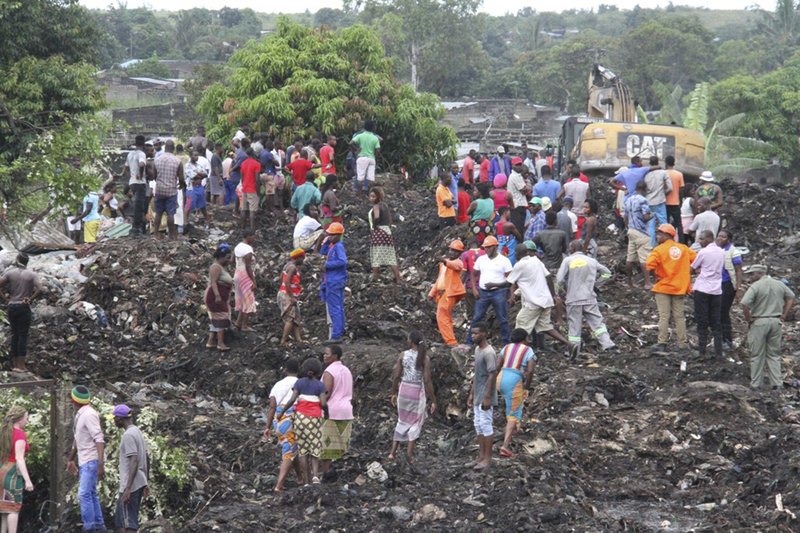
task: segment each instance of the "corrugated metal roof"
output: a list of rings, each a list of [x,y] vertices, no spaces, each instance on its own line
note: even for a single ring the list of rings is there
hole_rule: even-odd
[[[175,82],[167,80],[145,77],[130,77],[131,80],[154,84],[167,86],[171,85],[175,85]]]
[[[446,108],[444,109],[449,110],[461,108],[476,105],[478,102],[453,102],[445,101],[440,103]]]
[[[15,250],[31,254],[37,254],[49,251],[60,250],[77,249],[76,245],[65,233],[45,222],[37,222],[31,231],[26,227],[3,226],[0,230],[0,247],[9,250]]]

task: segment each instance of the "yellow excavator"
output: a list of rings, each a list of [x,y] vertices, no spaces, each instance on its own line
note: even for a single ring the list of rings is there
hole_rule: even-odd
[[[637,105],[627,85],[611,71],[599,64],[595,64],[588,81],[589,96],[586,115],[567,118],[562,127],[559,149],[559,162],[562,169],[566,167],[566,160],[575,159],[586,175],[611,175],[618,167],[630,165],[630,158],[640,156],[645,165],[650,156],[657,155],[661,161],[668,155],[675,156],[676,168],[690,178],[697,178],[704,170],[705,139],[701,132],[675,125],[641,123],[637,121]]]

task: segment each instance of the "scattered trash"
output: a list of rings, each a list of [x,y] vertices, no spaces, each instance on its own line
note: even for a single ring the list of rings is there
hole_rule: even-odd
[[[367,468],[367,476],[371,479],[375,480],[379,482],[385,482],[388,478],[388,473],[384,469],[378,461],[369,464]]]

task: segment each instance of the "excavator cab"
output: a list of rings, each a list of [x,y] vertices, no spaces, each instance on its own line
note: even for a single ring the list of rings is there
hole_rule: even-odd
[[[596,63],[588,80],[587,115],[569,117],[563,122],[558,154],[558,174],[563,173],[568,159],[575,159],[587,175],[609,175],[618,167],[628,165],[631,157],[638,156],[645,160],[656,155],[661,160],[670,155],[675,157],[676,167],[688,177],[697,177],[704,169],[705,138],[701,132],[678,126],[644,123],[637,122],[636,109],[637,105],[628,88],[615,73]]]

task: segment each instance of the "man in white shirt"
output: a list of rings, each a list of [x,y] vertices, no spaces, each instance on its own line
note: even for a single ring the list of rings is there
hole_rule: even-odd
[[[294,248],[301,248],[307,251],[318,248],[321,241],[324,237],[325,233],[319,220],[319,214],[318,207],[314,204],[309,203],[304,206],[303,211],[303,215],[298,221],[295,226],[293,234],[293,244]]]
[[[508,177],[507,188],[511,195],[514,207],[511,213],[511,221],[521,235],[525,233],[525,223],[528,206],[527,194],[530,193],[530,188],[522,175],[524,167],[522,159],[518,157],[511,159],[512,167],[512,171]]]
[[[193,151],[190,157],[190,161],[184,165],[184,176],[187,187],[187,189],[191,189],[193,181],[196,175],[200,175],[202,178],[202,184],[205,186],[207,178],[210,173],[210,166],[207,159],[204,157],[200,156],[199,152]]]
[[[506,279],[513,268],[508,258],[498,253],[498,242],[495,237],[490,236],[485,238],[482,246],[487,254],[477,259],[470,274],[471,283],[476,300],[474,314],[466,342],[470,345],[472,344],[472,328],[482,322],[489,307],[491,305],[500,324],[501,340],[503,344],[508,344],[510,340],[510,331],[508,319],[508,293]],[[480,279],[476,279],[476,272],[479,273]]]
[[[570,346],[569,340],[551,325],[551,312],[558,298],[555,292],[551,274],[539,258],[535,255],[537,248],[533,242],[527,241],[517,245],[515,252],[517,261],[505,282],[505,286],[510,286],[508,301],[509,306],[514,306],[515,294],[518,288],[521,296],[522,306],[516,318],[515,329],[524,329],[532,336],[537,337],[537,346],[543,349],[543,335],[546,334],[566,346]]]
[[[696,251],[702,248],[698,242],[696,237],[700,235],[703,231],[710,231],[715,239],[720,227],[720,217],[711,208],[711,199],[707,197],[701,197],[697,202],[698,213],[695,217],[692,223],[688,229],[688,233],[691,234],[695,241],[691,248]]]
[[[148,197],[148,188],[146,178],[146,157],[144,152],[145,144],[145,138],[142,134],[135,137],[135,148],[128,153],[126,164],[129,175],[129,183],[130,189],[133,195],[134,204],[133,221],[133,235],[144,235],[146,230],[146,225],[144,215],[147,209]]]

